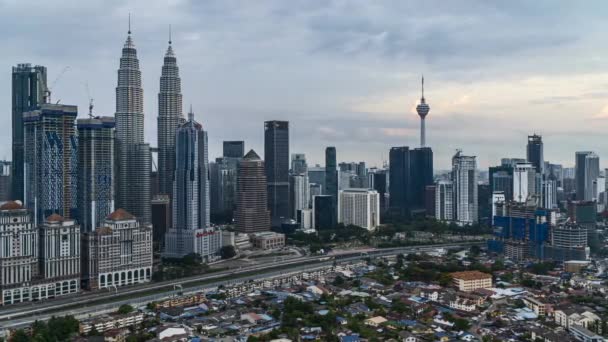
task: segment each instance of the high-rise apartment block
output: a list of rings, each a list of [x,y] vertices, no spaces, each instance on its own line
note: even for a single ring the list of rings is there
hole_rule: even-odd
[[[454,218],[456,222],[463,225],[476,223],[478,220],[478,195],[476,161],[476,156],[464,156],[460,150],[452,157],[452,175],[454,198],[453,204],[455,217]]]
[[[33,218],[35,226],[41,224],[46,217],[56,213],[67,219],[76,218],[78,174],[78,142],[75,122],[77,114],[77,107],[69,105],[49,104],[43,104],[36,110],[23,114],[25,150],[25,168],[26,172],[25,183],[25,206],[35,214]]]
[[[515,165],[513,169],[513,200],[519,203],[526,203],[529,199],[533,199],[536,195],[536,171],[534,166],[530,163],[520,163]]]
[[[12,169],[13,180],[11,193],[12,193],[11,199],[25,201],[25,190],[25,148],[23,114],[35,110],[41,105],[47,102],[46,98],[48,94],[47,79],[47,69],[43,66],[33,66],[30,64],[20,64],[16,67],[13,67],[12,72]]]
[[[115,189],[115,121],[113,117],[98,117],[77,120],[78,138],[78,192],[77,196],[78,208],[78,221],[83,232],[90,232],[101,226],[107,216],[114,211]]]
[[[338,210],[338,222],[347,225],[353,225],[361,227],[368,230],[373,230],[380,225],[380,201],[378,192],[374,190],[364,189],[356,189],[343,190],[339,191]]]
[[[435,219],[441,221],[454,221],[454,199],[453,182],[448,180],[441,180],[436,183],[435,188]]]

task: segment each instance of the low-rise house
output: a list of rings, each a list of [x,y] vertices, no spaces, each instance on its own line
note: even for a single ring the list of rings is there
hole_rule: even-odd
[[[102,333],[114,329],[126,328],[128,327],[137,325],[142,323],[144,319],[144,314],[140,312],[131,313],[122,315],[108,315],[81,321],[80,324],[79,330],[81,334],[88,334],[93,328],[98,332]]]
[[[586,342],[602,342],[607,341],[603,337],[591,331],[580,325],[572,325],[569,329],[570,333],[579,341]]]
[[[400,331],[399,333],[399,337],[401,342],[418,342],[419,340],[415,335],[408,331]]]
[[[372,327],[378,327],[382,324],[388,321],[387,320],[387,319],[381,316],[377,316],[375,317],[369,318],[364,321],[365,324]]]
[[[492,288],[492,275],[478,271],[464,271],[462,272],[455,272],[450,274],[452,278],[453,285],[460,291],[469,292],[477,289],[486,288]]]
[[[599,316],[594,313],[584,309],[580,308],[565,308],[561,309],[555,309],[554,314],[555,323],[567,329],[575,325],[578,325],[587,328],[593,323],[601,320]]]
[[[524,297],[523,300],[524,304],[529,308],[533,310],[538,316],[545,316],[546,314],[546,304],[534,298],[530,297]]]

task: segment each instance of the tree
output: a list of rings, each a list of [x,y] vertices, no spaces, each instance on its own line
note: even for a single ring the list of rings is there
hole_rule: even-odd
[[[27,342],[31,341],[31,337],[25,333],[22,329],[17,329],[12,335],[10,339],[10,342]]]
[[[120,306],[117,311],[118,314],[126,314],[130,313],[134,311],[134,309],[131,305],[125,304],[124,304]]]
[[[229,259],[235,257],[237,253],[236,252],[235,247],[232,245],[229,245],[221,247],[220,252],[221,258],[224,259]]]
[[[442,273],[439,275],[439,279],[438,281],[441,286],[445,287],[449,286],[452,282],[452,276],[448,273]]]
[[[453,322],[454,324],[454,328],[457,330],[462,331],[466,331],[470,328],[470,324],[468,320],[460,318],[456,318]]]
[[[339,275],[337,275],[334,280],[333,283],[334,286],[342,286],[345,282],[343,278]]]

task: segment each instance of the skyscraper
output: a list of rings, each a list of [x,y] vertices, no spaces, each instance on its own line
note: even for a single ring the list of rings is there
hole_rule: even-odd
[[[42,104],[39,109],[24,114],[25,168],[26,172],[25,183],[25,206],[34,213],[33,219],[35,225],[42,224],[45,218],[55,213],[67,218],[76,218],[78,166],[77,168],[78,144],[75,123],[77,115],[77,107],[72,105]]]
[[[158,109],[159,111],[157,120],[158,126],[157,134],[159,151],[158,156],[158,170],[159,190],[160,194],[165,194],[172,195],[173,191],[173,173],[175,166],[175,138],[176,132],[179,126],[184,120],[182,114],[182,104],[181,81],[175,55],[172,46],[172,42],[170,37],[169,45],[165,54],[160,80],[160,90],[158,96]]]
[[[506,200],[513,200],[513,167],[509,165],[501,165],[499,166],[489,167],[489,185],[491,193],[497,192],[501,192],[504,196]]]
[[[538,174],[544,175],[544,160],[543,147],[542,136],[534,134],[534,135],[528,136],[527,151],[527,161],[532,164]]]
[[[590,153],[585,156],[584,173],[584,200],[589,201],[597,200],[595,195],[597,192],[597,187],[595,183],[600,175],[599,170],[599,156],[594,153]]]
[[[135,216],[143,224],[151,222],[151,192],[150,185],[151,157],[150,146],[144,142],[143,90],[141,86],[141,74],[135,46],[131,37],[131,31],[129,27],[128,36],[122,50],[118,72],[118,80],[116,90],[116,150],[117,154],[116,171],[116,207],[124,209]]]
[[[24,136],[23,113],[31,111],[36,109],[45,102],[45,97],[47,89],[47,72],[45,67],[41,66],[32,67],[31,64],[20,64],[16,67],[13,67],[12,72],[12,168],[11,173],[13,178],[11,191],[13,200],[17,200],[24,201],[25,197],[24,190],[25,173],[24,168]]]
[[[264,144],[265,150],[265,169],[268,191],[268,207],[271,213],[271,220],[272,226],[280,226],[283,219],[289,218],[289,122],[285,121],[267,121],[264,123],[265,131],[265,140]]]
[[[223,141],[223,157],[234,158],[243,158],[244,154],[244,141]]]
[[[309,209],[310,195],[310,188],[307,173],[303,173],[301,174],[294,174],[290,175],[290,217],[294,219],[297,218],[297,212],[301,210]]]
[[[454,221],[454,207],[453,203],[454,199],[453,182],[448,180],[442,180],[438,181],[435,187],[435,218],[440,221]]]
[[[433,153],[431,147],[421,147],[409,151],[410,155],[410,182],[408,198],[409,205],[412,210],[420,211],[424,211],[425,205],[425,192],[426,186],[433,184]]]
[[[223,223],[231,221],[236,207],[238,165],[241,158],[225,157],[217,158],[215,162],[209,164],[210,176],[210,193],[211,213],[214,218],[214,223]]]
[[[575,153],[575,181],[576,195],[576,199],[580,201],[585,200],[586,170],[585,168],[586,164],[586,159],[587,155],[594,153],[590,151],[579,151]]]
[[[420,101],[420,104],[417,105],[416,110],[421,119],[420,134],[420,146],[425,148],[426,144],[425,120],[425,119],[428,114],[430,110],[429,106],[426,102],[424,96],[424,77],[422,77],[422,93]]]
[[[392,147],[389,153],[389,167],[390,201],[390,211],[395,215],[403,217],[409,216],[410,206],[409,207],[408,195],[410,192],[410,152],[408,147]]]
[[[296,154],[292,154],[291,159],[291,170],[292,174],[298,175],[303,174],[307,174],[308,170],[308,168],[305,154],[297,153]]]
[[[315,230],[329,229],[333,229],[337,222],[337,209],[334,205],[334,197],[329,195],[319,195],[313,197],[313,219],[312,219]]]
[[[534,196],[536,195],[535,188],[536,190],[536,171],[534,166],[530,163],[520,163],[515,166],[513,170],[513,200],[519,203],[525,203]]]
[[[210,227],[210,216],[208,166],[208,146],[207,135],[202,126],[194,120],[194,114],[191,110],[188,116],[188,121],[181,125],[176,134],[176,162],[173,189],[173,197],[172,204],[173,212],[172,216],[173,220],[172,228],[168,230],[165,240],[166,249],[165,255],[171,257],[180,257],[195,252],[193,242],[196,237],[196,230]]]
[[[90,232],[101,226],[107,216],[114,211],[115,179],[115,121],[113,117],[96,117],[98,118],[77,119],[78,139],[78,219],[82,232]]]
[[[452,175],[454,199],[453,203],[454,207],[455,220],[460,224],[464,225],[478,222],[478,192],[477,181],[476,156],[464,156],[461,151],[457,151],[452,160]]]
[[[336,149],[335,147],[326,147],[325,154],[325,188],[324,195],[333,196],[333,205],[332,207],[335,212],[333,217],[337,218],[337,214],[338,188],[338,177]]]
[[[264,163],[254,150],[250,150],[244,157],[239,164],[237,192],[236,227],[237,231],[247,233],[266,231],[270,230],[270,215],[267,205],[267,186]]]

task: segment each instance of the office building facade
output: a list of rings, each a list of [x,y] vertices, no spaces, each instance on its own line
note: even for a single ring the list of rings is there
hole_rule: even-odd
[[[254,150],[250,150],[241,161],[239,165],[237,188],[237,207],[235,216],[237,232],[250,233],[270,230],[271,225],[270,220],[270,215],[267,205],[267,188],[266,175],[264,163]]]
[[[83,232],[89,232],[100,226],[108,215],[114,211],[115,187],[115,120],[111,117],[96,117],[98,118],[77,119],[78,141],[78,221]]]
[[[191,110],[188,116],[188,121],[182,124],[176,135],[176,164],[174,174],[172,206],[172,216],[173,222],[172,226],[167,232],[165,239],[165,256],[175,258],[182,257],[193,252],[192,247],[192,233],[198,229],[210,227],[210,218],[208,156],[208,143],[207,134],[203,129],[202,125],[194,120],[194,114]]]
[[[236,158],[238,159],[243,158],[245,151],[244,152],[245,146],[244,141],[223,141],[223,157],[228,158]]]
[[[49,292],[53,292],[54,296],[58,296],[78,293],[80,290],[81,266],[81,234],[80,229],[75,220],[70,219],[66,219],[57,214],[52,214],[44,220],[39,230],[40,262],[40,276],[44,279],[44,283],[48,284],[45,291],[42,287],[38,290],[42,292],[46,292],[48,297]]]
[[[107,216],[105,222],[93,231],[83,235],[84,250],[86,254],[83,258],[83,284],[90,290],[109,288],[145,283],[151,281],[153,257],[152,230],[151,225],[140,225],[134,216],[122,209],[118,209]]]
[[[313,197],[312,221],[316,230],[332,229],[336,226],[337,220],[337,208],[334,207],[334,197],[329,195],[321,195]]]
[[[30,286],[38,276],[38,255],[39,251],[38,240],[39,240],[37,227],[31,222],[31,216],[25,208],[18,202],[10,201],[0,206],[0,251],[0,305],[5,304],[11,304],[31,300]]]
[[[544,158],[544,149],[542,139],[540,135],[535,134],[531,136],[528,136],[527,150],[527,161],[532,164],[534,168],[536,173],[543,175],[545,174],[544,165],[545,167]]]
[[[338,179],[339,175],[337,167],[337,156],[335,147],[326,147],[325,152],[325,188],[324,195],[333,196],[333,206],[334,210],[337,210],[338,190]],[[337,213],[334,215],[337,216]]]
[[[268,190],[267,192],[268,208],[271,214],[271,224],[276,227],[280,226],[281,222],[289,217],[289,165],[290,161],[289,146],[289,122],[285,121],[266,121],[264,124],[265,132],[264,139],[265,157],[264,164]]]

